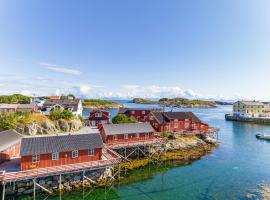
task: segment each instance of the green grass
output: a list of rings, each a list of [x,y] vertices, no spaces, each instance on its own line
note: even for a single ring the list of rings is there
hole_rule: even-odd
[[[96,99],[85,99],[87,100],[83,100],[82,104],[84,105],[82,106],[115,106],[119,105],[118,103],[111,101]]]

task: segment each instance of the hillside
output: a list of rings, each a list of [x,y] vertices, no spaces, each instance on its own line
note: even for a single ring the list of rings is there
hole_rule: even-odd
[[[11,95],[0,95],[0,103],[10,104],[14,104],[18,103],[23,104],[29,104],[31,101],[31,97],[26,96],[19,94],[15,94]]]
[[[147,100],[149,99],[137,98],[132,99],[134,100],[129,101],[130,103],[145,104],[158,104],[158,102],[157,101]]]
[[[113,108],[118,108],[123,107],[123,105],[115,102],[111,101],[96,99],[84,99],[82,103],[84,108],[92,109],[96,109]]]
[[[163,98],[158,101],[158,102],[140,98],[136,98],[129,102],[132,102],[130,103],[147,104],[158,104],[162,106],[179,107],[185,107],[189,108],[190,107],[201,108],[205,108],[216,107],[217,105],[215,102],[202,100],[192,100],[184,98]]]

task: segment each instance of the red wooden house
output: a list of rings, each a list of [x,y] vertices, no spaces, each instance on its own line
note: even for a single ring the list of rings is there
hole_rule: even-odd
[[[4,162],[13,158],[19,157],[20,151],[20,145],[22,136],[20,134],[13,130],[6,130],[8,131],[4,131],[0,132],[0,164]]]
[[[103,143],[99,133],[92,133],[90,134],[74,134],[62,135],[46,136],[33,137],[23,138],[21,142],[21,148],[20,152],[21,158],[21,170],[25,170],[42,167],[47,167],[79,163],[101,160],[102,151]]]
[[[150,123],[156,131],[160,132],[165,131],[171,132],[190,131],[194,130],[203,131],[207,131],[209,128],[208,124],[204,123],[195,115],[191,112],[151,112],[147,117],[146,121],[150,122]]]
[[[96,126],[101,123],[110,123],[110,112],[102,110],[94,110],[90,112],[89,116],[88,120],[89,118],[89,125],[94,126]]]
[[[106,143],[112,144],[113,143],[123,143],[139,141],[148,140],[153,140],[154,138],[154,130],[150,124],[148,123],[128,123],[126,124],[102,124],[102,128],[101,126],[100,131],[103,141]]]
[[[147,117],[150,113],[152,111],[161,111],[161,109],[157,108],[156,109],[150,108],[120,108],[119,110],[119,114],[124,114],[128,116],[129,117],[134,117],[136,119],[141,122],[145,122],[145,121]]]

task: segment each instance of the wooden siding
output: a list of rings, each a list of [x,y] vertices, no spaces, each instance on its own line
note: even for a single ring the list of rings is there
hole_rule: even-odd
[[[208,124],[206,124],[202,122],[197,122],[195,123],[191,121],[191,119],[186,120],[188,121],[182,120],[171,120],[164,125],[160,124],[152,114],[149,114],[146,120],[147,121],[148,121],[157,132],[168,131],[168,132],[187,131],[196,130],[203,131],[207,131],[209,128]],[[151,117],[152,115],[152,119]]]
[[[79,163],[101,160],[102,150],[101,148],[96,148],[98,149],[95,149],[93,157],[88,155],[88,151],[87,149],[78,151],[78,157],[76,158],[72,158],[72,151],[63,152],[59,152],[59,159],[57,160],[52,160],[52,155],[51,153],[45,154],[40,154],[40,161],[38,162],[33,163],[32,160],[32,156],[22,156],[21,161],[21,170],[25,170],[37,168],[42,167],[47,167],[63,165]]]
[[[101,134],[102,138],[104,142],[108,144],[115,143],[121,143],[130,142],[146,140],[150,140],[154,139],[154,134],[153,132],[149,133],[149,137],[145,137],[146,134],[144,133],[139,133],[139,138],[137,138],[137,134],[136,133],[128,134],[128,139],[123,138],[125,137],[125,134],[121,134],[111,135],[106,136],[103,130],[102,129]],[[117,139],[114,139],[114,135],[115,137]]]
[[[151,111],[149,110],[142,110],[144,109],[140,110],[131,110],[133,109],[127,111],[126,115],[130,117],[133,117],[139,121],[144,122],[146,121],[147,115],[149,115]]]
[[[0,163],[4,163],[3,162],[11,159],[12,158],[19,157],[20,151],[20,143],[16,143],[18,144],[12,146],[5,150],[1,152],[0,153]]]

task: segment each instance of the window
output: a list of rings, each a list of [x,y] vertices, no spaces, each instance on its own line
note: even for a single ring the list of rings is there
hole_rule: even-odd
[[[73,152],[72,150],[72,158],[77,158],[78,156],[78,150],[74,150]]]
[[[174,121],[174,128],[178,128],[178,120],[176,118]]]
[[[124,134],[124,139],[128,140],[126,139],[128,139],[128,134]]]
[[[52,155],[52,160],[59,160],[59,153],[57,152],[53,152]]]
[[[145,111],[142,111],[142,114],[145,115]]]
[[[93,156],[94,154],[94,149],[88,149],[88,156]]]
[[[131,111],[131,114],[135,114],[135,111]]]
[[[95,113],[95,117],[102,117],[102,113]]]
[[[117,140],[117,135],[113,135],[113,140]]]
[[[136,133],[136,138],[139,138],[140,134],[138,133]]]
[[[189,122],[185,122],[185,129],[188,129],[190,125],[189,126]]]
[[[145,133],[145,138],[149,138],[149,133]]]
[[[40,155],[38,154],[36,154],[32,156],[32,161],[33,163],[38,162],[40,162]]]

